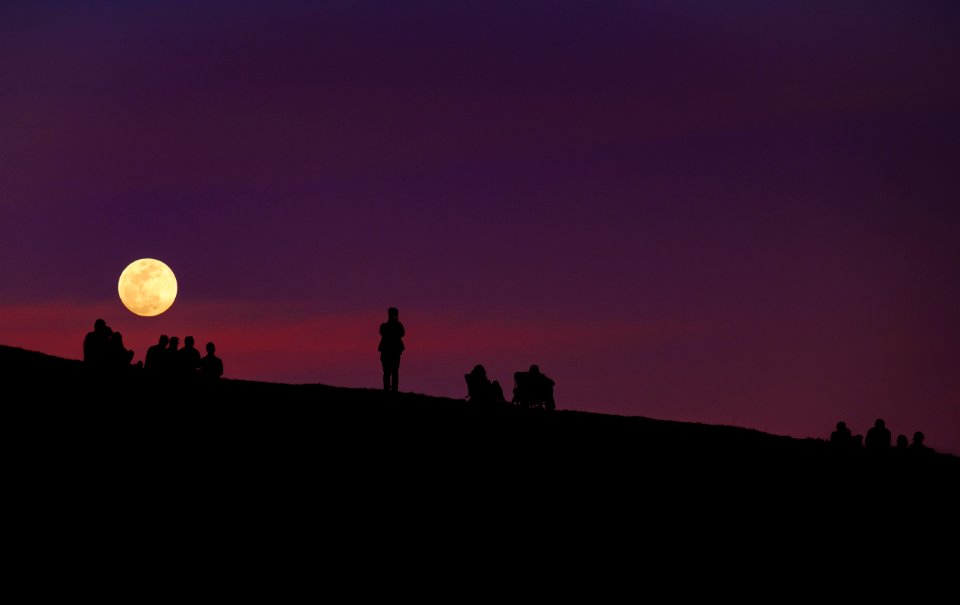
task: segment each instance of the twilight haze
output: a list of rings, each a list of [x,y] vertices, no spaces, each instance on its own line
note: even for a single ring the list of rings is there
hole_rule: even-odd
[[[744,426],[796,436],[827,436],[839,419],[861,434],[881,416],[895,435],[923,430],[934,448],[960,454],[960,11],[960,2],[948,1],[514,2],[118,2],[28,2],[0,4],[0,342],[78,359],[84,334],[100,316],[121,332],[139,360],[160,333],[215,341],[228,377],[380,387],[377,327],[395,305],[407,330],[400,389],[462,398],[464,373],[480,362],[509,389],[512,372],[536,363],[556,381],[559,407]],[[117,298],[117,277],[128,263],[142,257],[161,259],[176,272],[180,294],[170,311],[153,319],[133,316]]]

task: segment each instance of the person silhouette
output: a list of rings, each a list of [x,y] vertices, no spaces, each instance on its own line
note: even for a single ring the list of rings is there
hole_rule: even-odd
[[[464,375],[468,390],[467,398],[476,403],[488,404],[493,403],[505,403],[505,399],[501,385],[498,381],[491,382],[487,376],[484,366],[477,364],[470,373]]]
[[[117,368],[126,367],[130,365],[134,356],[134,351],[125,349],[121,332],[117,331],[112,333],[110,337],[109,344],[108,364],[112,367]]]
[[[200,359],[199,366],[199,374],[203,379],[215,380],[220,378],[223,374],[223,365],[222,360],[215,355],[215,346],[213,342],[207,342],[206,347],[207,355]]]
[[[178,353],[179,349],[179,337],[175,336],[170,336],[167,347],[164,351],[163,362],[161,368],[168,374],[176,374],[178,370],[178,365],[179,357]]]
[[[538,390],[542,395],[546,409],[551,410],[555,410],[554,391],[555,382],[544,374],[541,373],[539,368],[536,364],[530,366],[529,374],[537,381],[533,384],[539,385]]]
[[[908,438],[903,434],[897,436],[896,443],[896,450],[904,450],[908,448],[909,444]]]
[[[866,437],[865,444],[868,449],[885,449],[890,447],[891,443],[891,432],[885,426],[885,421],[882,419],[876,419],[874,427],[868,430]]]
[[[833,445],[845,449],[853,447],[853,437],[851,431],[843,421],[837,423],[835,431],[831,433],[830,442]]]
[[[100,367],[109,365],[110,339],[112,332],[103,319],[96,319],[93,331],[86,334],[83,344],[83,361],[91,366]]]
[[[194,375],[199,367],[201,360],[201,355],[194,345],[194,340],[193,336],[186,336],[184,340],[184,347],[177,352],[178,368],[179,373],[186,375]]]
[[[157,344],[148,348],[145,358],[145,362],[144,366],[146,370],[153,372],[159,372],[163,370],[163,366],[165,359],[165,351],[169,342],[169,338],[165,335],[161,335]]]
[[[388,320],[380,325],[379,331],[381,338],[378,348],[380,354],[383,373],[383,391],[398,392],[398,374],[401,355],[405,348],[402,338],[406,335],[404,327],[398,318],[398,309],[391,306],[388,310]]]
[[[918,431],[913,434],[913,441],[911,445],[910,444],[910,449],[919,450],[927,450],[930,448],[924,444],[925,437],[924,433]]]
[[[512,402],[525,407],[538,407],[542,405],[546,410],[555,410],[554,390],[555,382],[545,375],[541,373],[538,365],[533,364],[527,372],[515,372],[514,376],[515,386]]]

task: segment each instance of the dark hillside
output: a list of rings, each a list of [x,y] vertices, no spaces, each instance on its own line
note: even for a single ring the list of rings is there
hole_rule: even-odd
[[[882,457],[864,451],[836,452],[823,440],[782,437],[748,429],[561,410],[552,413],[505,407],[485,407],[458,400],[408,393],[391,396],[377,390],[225,380],[216,383],[156,381],[135,369],[120,375],[92,373],[81,362],[0,346],[0,358],[9,410],[24,419],[23,432],[40,436],[54,450],[68,446],[77,453],[120,442],[134,452],[150,454],[152,444],[172,458],[188,454],[248,454],[259,451],[265,460],[288,452],[294,465],[306,465],[323,452],[323,460],[349,459],[353,464],[370,458],[384,464],[417,458],[439,465],[466,462],[485,464],[508,463],[510,467],[538,469],[540,475],[561,467],[570,472],[589,467],[591,472],[708,473],[772,480],[783,473],[829,475],[835,471],[883,469],[897,472],[916,468],[955,475],[960,467],[960,459],[946,455],[891,452]]]

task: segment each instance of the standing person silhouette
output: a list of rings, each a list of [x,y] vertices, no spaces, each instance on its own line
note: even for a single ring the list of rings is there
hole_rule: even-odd
[[[404,350],[404,344],[402,339],[406,333],[398,318],[398,309],[392,306],[388,311],[388,320],[380,325],[379,331],[381,338],[378,348],[380,353],[383,372],[383,391],[398,392],[398,373],[401,355]]]

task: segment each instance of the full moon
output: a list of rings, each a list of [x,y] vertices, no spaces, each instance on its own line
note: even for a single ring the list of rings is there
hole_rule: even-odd
[[[125,307],[133,313],[140,316],[157,316],[169,309],[177,296],[177,282],[173,271],[163,262],[149,258],[143,258],[130,263],[121,273],[118,284],[118,290],[120,298]]]

